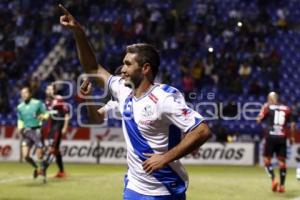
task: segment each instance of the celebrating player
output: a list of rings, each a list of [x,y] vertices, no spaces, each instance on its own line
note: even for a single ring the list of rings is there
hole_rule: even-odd
[[[280,103],[278,94],[274,92],[270,92],[268,96],[268,102],[263,106],[261,111],[257,118],[257,122],[259,123],[263,120],[267,121],[268,125],[267,135],[265,139],[264,154],[264,163],[266,170],[271,178],[272,182],[272,191],[276,192],[277,191],[281,193],[285,192],[285,186],[284,188],[286,173],[286,158],[287,144],[288,130],[287,125],[289,121],[291,121],[291,125],[290,144],[294,143],[294,137],[296,124],[295,123],[289,107]],[[277,158],[279,162],[280,176],[280,184],[278,189],[278,182],[275,177],[275,175],[271,161],[273,154],[276,154]]]
[[[126,48],[126,54],[123,60],[123,68],[125,75],[124,79],[110,74],[103,67],[97,63],[94,53],[81,26],[69,12],[64,7],[60,5],[61,10],[65,13],[60,18],[61,25],[73,31],[75,37],[79,59],[86,73],[97,73],[97,81],[103,88],[106,84],[108,89],[119,104],[118,108],[122,114],[122,125],[127,147],[127,153],[128,171],[125,181],[125,188],[123,197],[125,200],[148,199],[164,199],[181,200],[185,199],[185,193],[188,183],[187,175],[179,159],[203,144],[210,138],[211,133],[202,116],[193,110],[188,108],[182,95],[178,90],[167,85],[154,84],[153,82],[158,70],[160,59],[158,52],[154,47],[148,44],[137,44],[131,45]],[[179,141],[175,131],[170,131],[174,125],[180,128],[186,135],[183,140]]]
[[[62,97],[58,95],[56,95],[56,89],[54,84],[51,84],[47,86],[46,91],[46,105],[51,117],[50,116],[49,124],[50,130],[48,136],[49,144],[48,148],[48,152],[46,162],[46,167],[48,167],[51,162],[53,158],[53,155],[56,159],[56,163],[59,169],[59,171],[56,175],[55,177],[60,178],[62,178],[66,176],[65,172],[64,171],[64,167],[61,153],[59,149],[62,138],[67,132],[68,128],[69,120],[70,119],[69,110],[64,101]]]
[[[44,181],[46,181],[46,175],[43,166],[43,149],[44,145],[41,130],[42,120],[48,119],[49,115],[46,110],[45,105],[39,100],[32,98],[30,87],[24,86],[21,90],[21,97],[23,101],[17,106],[18,124],[18,131],[22,136],[22,155],[25,160],[34,167],[33,177],[35,178],[39,175],[44,175]],[[34,161],[30,155],[31,149],[34,144],[35,146],[38,159],[38,164]]]

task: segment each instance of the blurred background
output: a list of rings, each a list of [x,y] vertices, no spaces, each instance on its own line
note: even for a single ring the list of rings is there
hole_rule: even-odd
[[[299,83],[300,69],[298,65],[300,60],[300,2],[296,0],[184,0],[100,0],[74,0],[70,1],[61,1],[86,29],[87,34],[95,50],[98,62],[102,64],[111,72],[121,65],[126,45],[139,42],[149,42],[159,49],[161,56],[160,72],[156,81],[177,87],[185,95],[186,101],[204,116],[208,117],[208,122],[215,135],[214,140],[225,141],[252,141],[260,138],[263,130],[254,120],[261,106],[266,100],[266,95],[273,90],[279,92],[282,101],[291,107],[296,114],[300,108],[300,92]],[[72,107],[73,116],[70,130],[74,129],[79,130],[79,135],[91,134],[89,128],[79,128],[78,120],[86,121],[85,114],[79,115],[78,105],[84,101],[77,94],[77,78],[83,72],[76,54],[75,43],[71,33],[59,26],[59,18],[61,14],[57,8],[58,1],[0,0],[0,124],[6,135],[12,135],[16,124],[16,107],[20,100],[19,89],[24,84],[32,86],[34,98],[45,99],[45,86],[54,81],[66,81],[71,84],[72,89],[66,84],[61,85],[59,94],[72,95],[65,99]],[[111,118],[106,123],[107,127],[120,128],[121,121]],[[246,113],[252,120],[247,120],[242,112],[249,103],[252,110]]]
[[[121,199],[123,188],[123,176],[126,169],[126,148],[121,127],[121,121],[110,116],[103,124],[89,125],[83,99],[78,94],[79,76],[83,74],[76,52],[75,42],[71,32],[62,28],[58,20],[62,14],[58,9],[58,4],[62,3],[85,28],[88,37],[95,51],[98,61],[112,73],[121,65],[126,45],[145,41],[154,45],[160,50],[161,62],[159,73],[156,81],[176,87],[183,93],[188,104],[204,116],[213,132],[213,138],[196,152],[181,159],[190,173],[190,186],[187,195],[190,200],[212,200],[294,199],[300,195],[296,172],[292,167],[298,166],[298,177],[300,177],[300,144],[288,146],[288,156],[287,193],[278,195],[270,191],[270,181],[258,165],[262,166],[263,135],[266,127],[256,124],[255,120],[270,91],[278,92],[282,102],[290,107],[297,118],[297,128],[300,127],[299,115],[300,107],[300,0],[61,0],[0,0],[0,199],[101,199],[110,200]],[[48,172],[48,185],[41,184],[39,180],[35,181],[29,176],[32,172],[28,164],[20,164],[20,137],[17,133],[17,118],[16,109],[21,100],[19,92],[22,85],[29,85],[32,89],[34,97],[44,101],[46,86],[54,81],[57,85],[59,94],[63,95],[71,110],[72,116],[69,129],[62,142],[60,149],[66,166],[67,178],[62,180],[51,178],[57,167],[51,167]],[[110,97],[94,99],[98,103],[106,103]],[[100,96],[103,92],[97,87],[93,94]],[[300,142],[299,128],[295,138]]]

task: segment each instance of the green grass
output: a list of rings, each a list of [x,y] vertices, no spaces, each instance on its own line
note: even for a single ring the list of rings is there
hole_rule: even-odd
[[[55,179],[50,177],[55,174],[56,166],[51,166],[49,172],[48,184],[43,184],[41,179],[33,180],[31,177],[32,170],[30,166],[26,164],[14,163],[0,163],[0,200],[88,200],[92,199],[107,200],[115,200],[122,199],[123,181],[123,176],[127,168],[122,165],[98,165],[76,164],[66,164],[66,168],[69,175],[66,179]],[[289,169],[286,183],[286,193],[280,194],[271,192],[270,187],[270,181],[262,167],[242,167],[212,166],[188,166],[187,169],[189,173],[190,183],[187,195],[187,200],[269,200],[267,199],[277,200],[292,199],[300,196],[300,183],[295,178],[295,169]]]

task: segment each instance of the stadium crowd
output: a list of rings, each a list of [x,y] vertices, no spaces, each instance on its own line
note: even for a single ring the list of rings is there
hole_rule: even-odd
[[[247,96],[252,96],[252,99],[264,103],[267,92],[273,90],[279,91],[284,90],[280,85],[282,71],[286,66],[282,65],[282,55],[273,43],[268,41],[278,37],[278,31],[287,32],[293,30],[296,22],[288,19],[289,13],[285,1],[248,0],[226,1],[215,0],[191,1],[184,4],[180,1],[173,1],[105,0],[101,1],[91,0],[78,0],[74,1],[65,1],[64,5],[77,17],[80,22],[85,22],[87,33],[96,53],[97,58],[112,72],[122,63],[123,51],[126,45],[138,42],[147,42],[157,46],[162,56],[160,75],[157,81],[175,86],[183,91],[187,101],[195,104],[200,99],[189,96],[190,92],[195,92],[198,96],[204,93],[215,92],[215,102],[226,102],[228,116],[234,116],[236,111],[235,106],[238,100],[244,101],[248,100]],[[64,58],[59,61],[54,70],[44,81],[39,78],[30,76],[52,48],[59,37],[68,35],[57,22],[58,12],[55,1],[37,2],[26,0],[3,0],[0,5],[0,114],[3,120],[7,114],[14,113],[20,86],[26,83],[32,86],[34,96],[44,99],[44,86],[48,83],[58,79],[71,81],[75,85],[77,78],[82,71],[74,49],[72,37],[67,37],[66,48],[70,49]],[[224,130],[223,124],[217,121],[210,123],[218,130]],[[286,102],[295,105],[296,110],[300,107],[296,102]],[[202,102],[207,98],[200,98]],[[71,100],[75,105],[76,101]]]

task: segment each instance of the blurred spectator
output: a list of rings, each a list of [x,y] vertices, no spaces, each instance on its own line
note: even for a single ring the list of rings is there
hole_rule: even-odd
[[[187,73],[183,75],[182,80],[184,95],[187,102],[191,102],[190,95],[191,92],[193,92],[195,87],[193,78],[192,77],[189,73]]]
[[[278,18],[279,18],[277,22],[276,21],[276,25],[280,28],[286,28],[287,26],[286,15],[286,11],[284,9],[280,8],[278,9],[277,9],[276,13]]]
[[[10,108],[8,98],[9,98],[8,93],[9,86],[8,82],[8,78],[5,73],[3,68],[0,67],[0,113],[6,113],[10,112]]]
[[[193,61],[191,72],[192,76],[195,81],[196,86],[197,88],[201,87],[201,81],[204,73],[204,69],[202,60],[198,59],[197,59]]]
[[[248,78],[246,77],[250,76],[252,69],[251,71],[251,67],[247,62],[243,62],[240,66],[239,71],[239,75],[243,78]]]
[[[171,79],[170,74],[165,70],[167,69],[162,69],[158,74],[158,75],[155,80],[155,82],[166,84],[170,84],[171,83]]]
[[[85,22],[88,37],[96,51],[96,56],[107,69],[112,72],[114,68],[122,63],[123,51],[128,44],[140,42],[148,42],[158,47],[162,56],[161,71],[157,79],[163,83],[181,85],[186,97],[192,91],[197,91],[211,89],[222,95],[225,101],[232,95],[240,95],[244,91],[248,95],[262,95],[270,87],[279,88],[281,67],[281,50],[272,43],[278,39],[283,39],[277,33],[278,27],[287,27],[291,13],[286,10],[288,2],[283,1],[257,0],[255,6],[257,10],[252,8],[248,10],[242,7],[239,0],[230,2],[231,6],[226,7],[226,2],[204,1],[193,1],[184,8],[176,8],[174,1],[144,1],[132,0],[128,1],[116,0],[110,1],[81,0],[77,1],[66,1],[65,5],[81,22]],[[37,78],[28,78],[33,70],[35,70],[56,43],[58,37],[63,36],[67,39],[64,46],[68,51],[65,58],[60,60],[45,81],[64,80],[76,81],[77,76],[82,72],[76,53],[75,47],[68,36],[68,32],[63,31],[57,20],[58,12],[55,5],[50,1],[39,2],[12,0],[0,2],[0,67],[4,69],[5,75],[1,83],[1,93],[5,93],[2,82],[6,82],[5,77],[19,84],[27,80],[36,88],[36,95],[40,95],[38,89],[42,86],[44,81]],[[3,104],[3,97],[11,98],[14,93],[10,92],[6,95],[2,95],[1,104]],[[207,53],[209,47],[213,47],[213,52]],[[253,2],[247,1],[246,4],[251,6]]]
[[[216,138],[216,142],[225,143],[227,142],[227,138],[228,134],[226,130],[221,124],[218,123],[212,127],[212,129],[215,134]]]

